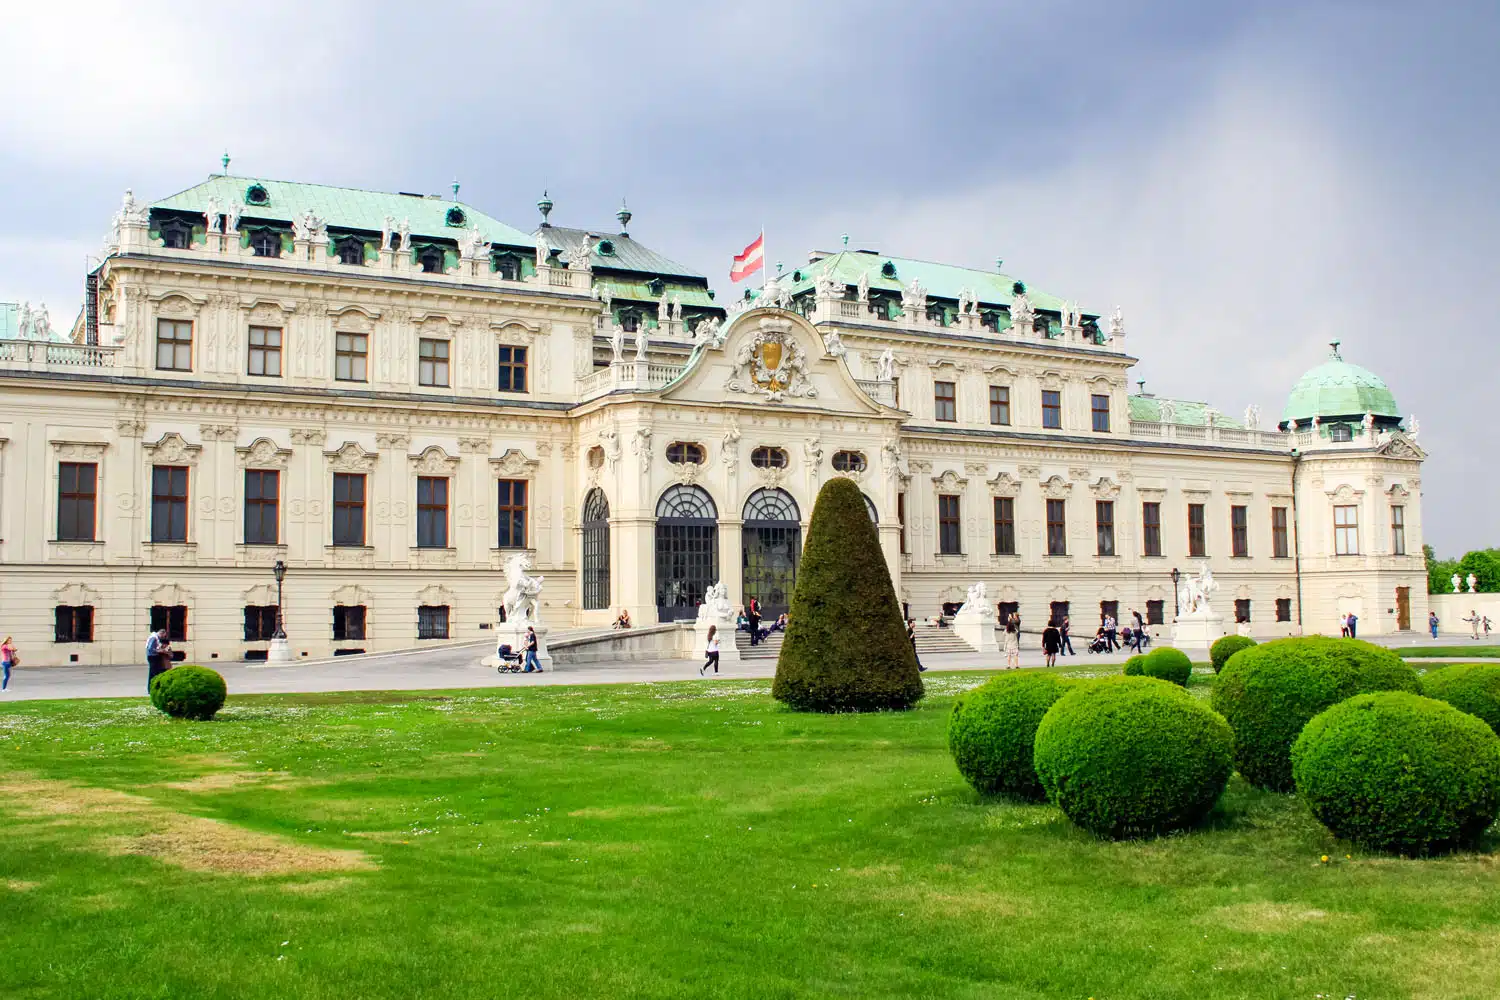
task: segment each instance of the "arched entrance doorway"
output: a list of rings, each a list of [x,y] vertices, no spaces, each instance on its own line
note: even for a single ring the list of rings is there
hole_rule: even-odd
[[[586,610],[609,609],[611,601],[610,578],[610,543],[608,519],[610,512],[607,498],[602,489],[595,487],[586,495],[582,510],[581,527],[582,607]]]
[[[717,509],[707,491],[697,486],[675,485],[662,494],[656,509],[656,598],[659,620],[664,622],[695,617],[708,587],[717,581]]]
[[[788,610],[794,591],[801,546],[800,514],[794,499],[782,489],[762,488],[751,494],[744,506],[742,536],[742,583],[746,605],[753,596],[760,602],[762,618],[772,618]]]

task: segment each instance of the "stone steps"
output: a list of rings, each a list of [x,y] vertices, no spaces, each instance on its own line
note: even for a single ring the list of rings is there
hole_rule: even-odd
[[[941,628],[923,621],[918,621],[915,628],[916,648],[919,657],[928,654],[951,653],[971,653],[975,650],[955,633],[951,625]]]
[[[751,646],[749,633],[742,631],[735,631],[735,643],[741,659],[776,659],[779,655],[780,646],[784,637],[784,632],[776,631],[771,632],[764,641]]]

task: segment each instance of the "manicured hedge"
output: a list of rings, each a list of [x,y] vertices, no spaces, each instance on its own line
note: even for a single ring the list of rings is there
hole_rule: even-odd
[[[1080,826],[1102,836],[1119,839],[1154,835],[1195,825],[1214,807],[1232,771],[1232,733],[1224,719],[1174,684],[1146,677],[1111,677],[1074,686],[1048,710],[1037,730],[1033,764],[1050,800]]]
[[[1172,647],[1159,647],[1148,653],[1134,655],[1125,660],[1124,671],[1125,676],[1145,676],[1169,681],[1180,686],[1185,687],[1192,673],[1192,664],[1190,659],[1184,652]]]
[[[1227,635],[1213,642],[1210,648],[1210,659],[1213,669],[1216,674],[1220,673],[1230,657],[1242,649],[1256,645],[1255,640],[1247,636],[1233,635]]]
[[[1212,707],[1225,717],[1234,732],[1236,766],[1243,777],[1261,788],[1288,792],[1293,788],[1290,749],[1306,722],[1323,710],[1356,694],[1388,690],[1417,692],[1420,686],[1414,670],[1392,651],[1355,639],[1304,637],[1270,641],[1240,651],[1229,660],[1218,677],[1211,698]]]
[[[1481,720],[1440,701],[1402,692],[1355,695],[1311,719],[1291,750],[1296,789],[1318,819],[1335,834],[1372,849],[1407,855],[1429,854],[1473,843],[1500,813],[1500,738]]]
[[[180,665],[156,676],[151,683],[150,696],[153,705],[161,711],[175,717],[203,721],[211,719],[224,704],[227,696],[227,687],[221,675],[211,669],[194,665]]]
[[[1445,702],[1486,722],[1495,732],[1500,733],[1500,664],[1486,663],[1456,664],[1432,671],[1421,677],[1421,690],[1425,696]]]
[[[1146,659],[1146,653],[1132,654],[1124,663],[1123,672],[1125,676],[1144,676],[1144,667]]]
[[[954,704],[948,727],[948,746],[960,773],[982,795],[1007,795],[1035,801],[1046,797],[1033,766],[1033,745],[1038,725],[1052,704],[1069,688],[1069,682],[1053,674],[1033,671],[1018,671],[1001,674],[979,688],[960,694]]]
[[[780,650],[772,695],[796,710],[830,712],[911,708],[924,694],[915,652],[908,638],[882,549],[859,487],[844,476],[829,480],[818,493],[800,563],[787,632]]]

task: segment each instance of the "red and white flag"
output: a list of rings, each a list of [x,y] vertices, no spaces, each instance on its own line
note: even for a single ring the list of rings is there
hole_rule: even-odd
[[[730,273],[731,282],[740,282],[763,267],[763,249],[764,237],[763,232],[753,242],[748,245],[742,253],[734,257]]]

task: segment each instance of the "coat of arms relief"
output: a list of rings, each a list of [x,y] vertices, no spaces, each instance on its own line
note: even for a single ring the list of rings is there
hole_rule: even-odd
[[[815,397],[818,393],[808,380],[806,353],[791,331],[791,321],[767,316],[760,320],[756,331],[736,351],[733,374],[726,384],[726,390],[742,392],[760,392],[771,402],[779,402],[788,397]]]

